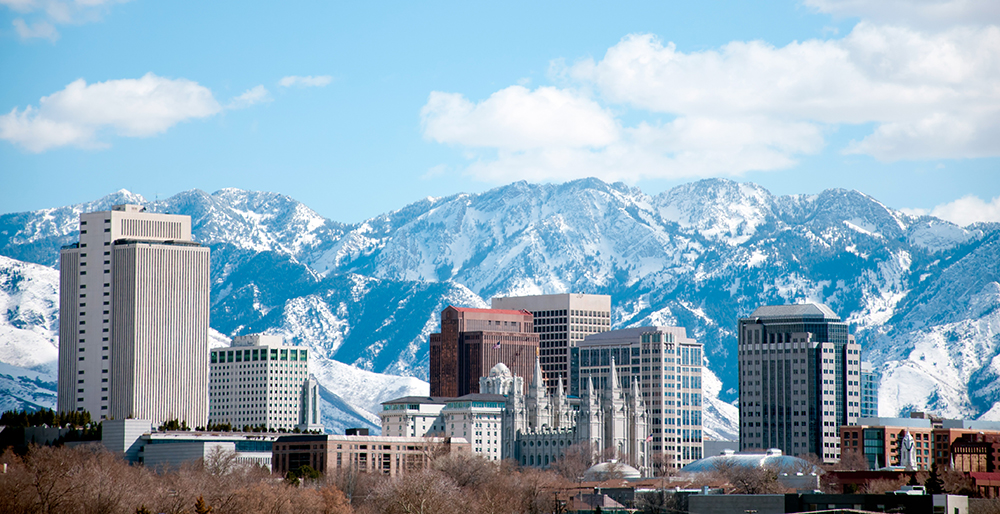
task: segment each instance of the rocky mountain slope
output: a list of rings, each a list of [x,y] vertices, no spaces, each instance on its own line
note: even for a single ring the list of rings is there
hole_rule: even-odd
[[[149,210],[191,215],[196,239],[212,247],[212,327],[227,336],[267,330],[313,348],[331,410],[341,417],[335,425],[370,422],[378,401],[360,382],[399,394],[426,390],[428,334],[437,329],[437,314],[446,304],[485,306],[493,295],[574,292],[611,294],[616,328],[657,323],[681,325],[705,345],[711,376],[705,382],[714,392],[705,426],[718,437],[735,435],[735,321],[761,304],[822,300],[847,319],[882,376],[880,399],[883,415],[924,408],[951,416],[1000,418],[1000,393],[993,384],[1000,371],[998,225],[980,225],[963,228],[935,218],[909,216],[857,191],[829,190],[816,195],[775,196],[757,185],[705,179],[652,196],[624,185],[585,179],[562,184],[515,183],[478,194],[425,199],[353,226],[326,220],[300,203],[279,194],[228,189],[209,194],[194,189],[154,203],[122,190],[90,204],[0,216],[0,254],[15,260],[0,261],[0,267],[29,266],[48,272],[57,262],[59,246],[76,240],[77,213],[126,202],[143,203]],[[26,325],[51,327],[36,344],[43,362],[42,340],[54,359],[54,310]]]

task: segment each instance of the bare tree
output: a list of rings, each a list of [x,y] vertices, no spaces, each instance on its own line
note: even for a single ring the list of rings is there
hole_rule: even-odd
[[[769,494],[783,492],[784,488],[777,481],[778,475],[777,471],[768,467],[746,465],[734,459],[728,458],[722,458],[715,461],[713,465],[715,474],[719,479],[729,483],[732,489],[739,494]]]
[[[852,448],[850,449],[846,449],[842,452],[840,461],[836,466],[836,470],[857,471],[866,471],[870,469],[870,466],[868,460],[861,451]]]
[[[945,468],[940,475],[943,482],[945,491],[949,494],[955,494],[973,497],[978,496],[978,492],[974,480],[967,474],[961,471],[950,468]]]
[[[29,482],[29,486],[35,496],[35,512],[45,514],[65,511],[74,498],[86,485],[79,480],[74,480],[85,470],[78,455],[63,448],[33,446],[29,451],[25,459],[25,468]]]
[[[459,488],[475,487],[493,478],[496,470],[497,464],[470,453],[456,453],[436,457],[431,463],[430,468],[438,471],[453,480]]]
[[[458,514],[466,511],[465,498],[459,488],[452,479],[438,471],[429,469],[398,476],[381,484],[373,491],[370,504],[364,506],[371,511],[386,514]]]
[[[654,476],[661,477],[665,477],[672,476],[677,474],[677,470],[674,464],[674,458],[673,454],[669,453],[654,452],[651,459],[652,463],[652,468]]]
[[[552,465],[552,469],[567,479],[577,481],[581,480],[585,471],[595,464],[595,452],[589,441],[585,441],[568,446],[562,456]]]
[[[897,490],[906,483],[906,479],[895,479],[881,478],[867,481],[861,488],[860,491],[863,494],[885,494],[885,493]]]
[[[344,493],[331,484],[329,484],[319,489],[320,494],[323,502],[323,514],[353,514],[353,510],[348,499]]]

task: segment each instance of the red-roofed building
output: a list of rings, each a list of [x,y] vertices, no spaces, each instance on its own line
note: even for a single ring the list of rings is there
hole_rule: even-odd
[[[516,375],[528,382],[533,378],[534,362],[539,346],[539,336],[534,333],[532,313],[520,310],[481,309],[449,306],[441,312],[441,332],[430,335],[430,376],[431,396],[457,397],[479,392],[479,377],[488,376],[490,369],[501,361]]]

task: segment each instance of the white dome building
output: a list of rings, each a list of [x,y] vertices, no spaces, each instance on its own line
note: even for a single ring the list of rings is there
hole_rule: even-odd
[[[583,475],[584,481],[591,482],[600,482],[611,479],[615,479],[636,480],[641,478],[641,474],[639,470],[631,466],[621,463],[616,460],[604,462],[595,465],[586,470]]]

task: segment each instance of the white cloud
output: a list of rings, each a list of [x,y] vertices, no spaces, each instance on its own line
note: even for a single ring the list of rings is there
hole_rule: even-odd
[[[333,79],[332,76],[326,75],[319,76],[288,76],[284,77],[279,81],[279,85],[283,87],[290,87],[294,86],[307,87],[322,87],[331,83]]]
[[[19,36],[23,40],[38,38],[44,38],[53,41],[58,40],[59,34],[55,25],[80,24],[99,20],[113,4],[128,2],[130,0],[0,0],[0,4],[4,5],[16,12],[35,16],[38,20],[31,22],[26,22],[20,18],[16,19],[13,23]]]
[[[911,213],[918,214],[928,214],[952,222],[962,227],[976,222],[1000,222],[1000,197],[993,198],[989,203],[973,195],[968,195],[952,202],[936,206],[929,213],[925,210],[912,210]]]
[[[257,104],[272,101],[269,91],[262,85],[258,85],[248,90],[239,96],[233,99],[226,107],[230,109],[239,109],[248,107]]]
[[[16,18],[12,23],[19,37],[23,40],[38,38],[48,39],[53,42],[57,40],[59,36],[58,32],[51,23],[44,21],[39,21],[29,25],[22,18]]]
[[[868,155],[884,161],[1000,156],[1000,39],[1000,26],[970,25],[934,30],[861,21],[842,39],[796,41],[780,48],[761,41],[731,42],[713,50],[685,52],[650,35],[627,35],[599,60],[587,59],[567,67],[555,58],[549,75],[565,87],[541,87],[532,91],[519,86],[508,87],[477,103],[457,93],[432,92],[421,114],[426,138],[473,149],[470,171],[485,178],[502,181],[503,177],[568,178],[589,175],[635,180],[645,177],[685,178],[712,175],[736,175],[752,170],[771,170],[794,166],[799,157],[821,151],[825,133],[844,125],[873,125],[870,133],[837,150]],[[641,120],[627,127],[622,115]]]
[[[0,116],[0,138],[21,146],[32,152],[40,152],[60,146],[98,147],[106,146],[96,138],[101,130],[109,129],[122,136],[131,137],[146,137],[161,133],[178,123],[191,119],[211,116],[222,110],[211,91],[195,82],[185,79],[168,79],[148,73],[139,79],[109,80],[88,85],[83,79],[78,79],[52,95],[41,98],[37,108],[29,106],[22,110],[15,108],[7,114]]]
[[[876,1],[864,0],[804,0],[805,4],[814,8],[821,12],[841,16],[855,16],[878,22],[928,27],[942,27],[956,25],[1000,24],[1000,3],[993,0],[881,0]]]
[[[776,169],[791,166],[796,162],[790,155],[817,152],[822,146],[823,138],[817,125],[754,118],[722,119],[707,117],[683,117],[664,124],[642,123],[634,127],[621,127],[613,114],[579,92],[548,87],[531,91],[519,86],[511,86],[476,104],[459,94],[433,92],[421,113],[425,136],[438,142],[468,147],[475,161],[468,169],[473,174],[488,181],[531,180],[564,180],[582,176],[593,176],[612,181],[644,178],[710,176],[739,173],[752,169]]]
[[[814,125],[770,122],[765,120],[724,120],[705,118],[678,118],[664,125],[641,124],[620,130],[618,139],[601,147],[567,146],[552,146],[515,150],[498,150],[495,156],[485,153],[479,153],[468,171],[480,179],[499,182],[521,179],[532,180],[567,180],[584,176],[592,176],[607,181],[659,178],[706,177],[737,174],[750,170],[769,170],[785,168],[794,165],[796,161],[789,154],[817,152],[822,144],[822,136]]]
[[[614,117],[595,102],[569,90],[546,87],[531,91],[521,86],[512,86],[495,93],[476,105],[460,94],[432,92],[421,113],[425,136],[438,142],[459,144],[472,147],[490,147],[508,150],[521,150],[552,147],[599,147],[608,145],[619,138],[619,129]]]

